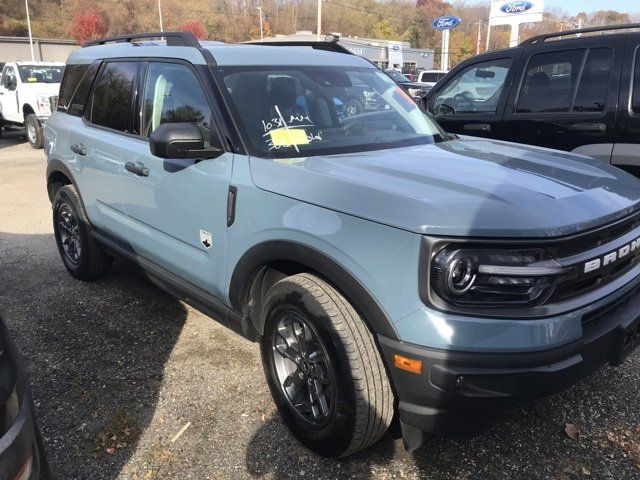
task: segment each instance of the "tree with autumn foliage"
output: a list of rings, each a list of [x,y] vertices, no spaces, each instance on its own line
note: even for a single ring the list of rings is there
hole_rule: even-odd
[[[180,28],[181,31],[185,31],[190,32],[198,39],[204,39],[207,37],[207,33],[203,25],[198,20],[190,19],[184,22]]]
[[[99,12],[93,7],[89,7],[86,11],[77,13],[74,17],[74,21],[71,26],[70,33],[79,45],[83,44],[90,40],[104,37],[108,28]]]

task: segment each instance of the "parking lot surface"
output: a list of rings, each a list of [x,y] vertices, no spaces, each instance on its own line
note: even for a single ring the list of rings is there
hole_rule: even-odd
[[[453,440],[434,438],[414,453],[407,453],[397,435],[388,434],[378,445],[352,458],[337,461],[319,458],[296,443],[277,416],[264,380],[258,347],[154,287],[130,265],[118,264],[110,277],[86,284],[70,277],[59,258],[52,232],[50,205],[45,190],[45,159],[42,150],[32,150],[21,133],[8,132],[0,142],[0,311],[25,359],[32,384],[37,414],[54,473],[60,479],[299,479],[419,479],[640,479],[640,355],[636,352],[618,369],[607,367],[570,390],[533,406],[508,414],[486,432],[473,438]]]

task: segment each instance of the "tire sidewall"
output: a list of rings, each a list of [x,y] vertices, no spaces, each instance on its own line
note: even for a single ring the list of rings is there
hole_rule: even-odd
[[[80,205],[77,197],[68,187],[63,187],[58,190],[54,199],[53,208],[53,218],[54,234],[57,246],[62,260],[68,270],[75,276],[82,276],[82,273],[88,269],[88,265],[89,233],[83,215],[81,215]],[[77,263],[72,262],[67,256],[62,245],[58,222],[58,216],[60,208],[65,204],[70,207],[77,220],[81,250],[80,257]]]
[[[25,124],[27,131],[27,138],[29,143],[34,149],[38,149],[42,148],[42,127],[37,119],[34,114],[29,114],[26,119]],[[32,123],[35,130],[35,139],[32,139],[29,133],[29,128]]]
[[[275,285],[275,295],[270,295],[266,306],[267,316],[263,335],[261,339],[261,349],[266,378],[275,403],[284,422],[299,440],[303,444],[316,453],[329,457],[338,457],[349,447],[355,428],[356,401],[351,373],[342,341],[332,326],[331,320],[320,304],[310,294],[282,285]],[[279,315],[285,311],[294,311],[303,317],[317,332],[329,357],[333,370],[335,401],[331,418],[326,425],[318,428],[307,426],[289,403],[282,391],[275,368],[272,350],[273,336]]]

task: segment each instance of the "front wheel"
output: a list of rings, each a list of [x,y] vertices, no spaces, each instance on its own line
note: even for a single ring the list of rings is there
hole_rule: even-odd
[[[342,295],[326,282],[311,274],[298,274],[279,281],[268,292],[265,301],[267,317],[261,343],[261,351],[266,376],[272,395],[284,422],[301,443],[318,454],[329,457],[346,457],[366,448],[378,441],[388,429],[394,414],[394,399],[385,368],[372,335],[355,310]]]
[[[27,132],[27,137],[30,144],[34,149],[39,149],[43,148],[43,137],[42,126],[37,118],[34,114],[28,114],[25,120],[25,125]]]

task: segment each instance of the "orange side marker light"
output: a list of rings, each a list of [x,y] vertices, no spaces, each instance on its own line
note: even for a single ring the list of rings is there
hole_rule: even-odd
[[[413,373],[418,374],[422,374],[423,362],[420,360],[412,359],[396,354],[393,355],[394,361],[394,366],[400,369]]]

